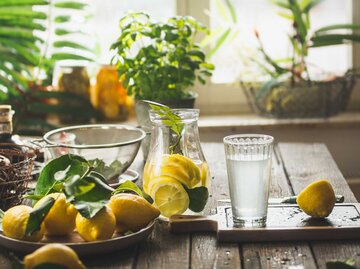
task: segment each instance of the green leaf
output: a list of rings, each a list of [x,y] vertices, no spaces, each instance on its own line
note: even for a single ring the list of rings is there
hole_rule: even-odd
[[[1,1],[0,2],[0,7],[20,6],[41,5],[48,5],[49,3],[49,1],[45,0],[3,0]]]
[[[230,0],[225,0],[225,2],[231,16],[233,23],[237,23],[237,17],[235,9]]]
[[[24,194],[26,195],[23,195],[23,198],[37,201],[43,198],[45,196],[43,195],[28,194]]]
[[[314,35],[318,35],[324,32],[332,30],[360,30],[360,25],[358,24],[335,24],[337,25],[332,25],[323,27],[315,31]]]
[[[108,199],[100,201],[102,200],[100,200],[95,202],[84,201],[80,200],[81,201],[73,200],[72,203],[73,203],[75,207],[82,216],[88,219],[89,219],[93,218],[96,214],[108,204]]]
[[[71,16],[65,15],[58,15],[60,16],[56,16],[54,20],[56,23],[63,23],[71,21]]]
[[[88,181],[82,178],[78,175],[72,175],[64,184],[64,190],[68,198],[69,197],[77,197],[85,194],[89,192],[95,187],[95,183],[91,182]]]
[[[104,182],[105,180],[101,175],[95,172],[91,172],[91,173],[78,181],[82,181],[87,182],[80,186],[84,189],[77,192],[67,192],[66,195],[70,201],[84,218],[91,218],[105,206],[108,202],[114,189],[109,186]],[[69,188],[65,190],[69,190],[76,190],[76,188]],[[79,184],[78,183],[73,184]]]
[[[132,192],[142,197],[152,204],[153,203],[153,199],[147,194],[140,189],[136,184],[129,180],[126,181],[117,187],[113,193],[114,194],[125,192]]]
[[[208,200],[209,194],[208,190],[207,188],[203,186],[190,189],[183,185],[185,189],[188,194],[190,200],[189,209],[193,211],[194,212],[201,212],[204,208]]]
[[[3,231],[2,227],[2,223],[5,212],[0,209],[0,231]]]
[[[55,41],[53,44],[54,47],[57,48],[62,48],[66,47],[71,48],[84,50],[88,51],[92,51],[91,49],[85,46],[74,42],[68,41]]]
[[[6,19],[23,18],[23,17],[35,19],[45,20],[47,17],[46,13],[38,11],[35,11],[30,8],[24,7],[19,7],[17,8],[0,8],[0,18],[2,19]]]
[[[360,35],[344,34],[329,34],[327,35],[320,35],[312,37],[311,40],[313,42],[311,46],[314,47],[324,46],[331,45],[342,44],[350,41],[359,42],[360,42]]]
[[[216,53],[216,52],[222,45],[228,37],[229,36],[231,32],[231,28],[228,28],[219,38],[215,43],[215,44],[211,50],[209,54],[209,58],[210,57],[214,54]]]
[[[57,52],[59,53],[54,53],[51,55],[51,59],[56,61],[65,60],[80,60],[89,61],[93,61],[93,59],[89,57],[80,55],[79,54],[69,53],[61,52]]]
[[[82,2],[70,1],[66,1],[62,2],[57,2],[53,5],[56,7],[60,8],[73,9],[82,10],[89,5],[87,4]]]
[[[47,197],[38,208],[32,210],[29,217],[25,231],[25,236],[30,236],[35,232],[39,230],[44,219],[48,213],[55,202],[55,199],[51,197]]]
[[[52,189],[58,182],[55,178],[55,174],[60,171],[65,171],[70,165],[70,167],[66,174],[66,178],[76,175],[80,175],[78,176],[82,177],[89,172],[90,166],[86,160],[80,156],[68,154],[60,157],[51,161],[47,164],[45,166],[41,172],[38,179],[37,186],[36,184],[34,195],[45,195],[49,193]]]
[[[108,167],[106,164],[103,160],[99,159],[95,159],[93,160],[89,160],[90,165],[91,164],[93,171],[97,172],[102,175],[108,180],[111,180],[113,177],[118,175],[118,173],[122,171],[125,164],[123,164],[119,161],[117,160],[113,161]]]

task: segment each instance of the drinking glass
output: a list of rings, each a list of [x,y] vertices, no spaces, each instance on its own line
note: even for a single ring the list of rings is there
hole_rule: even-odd
[[[254,134],[239,134],[225,137],[223,140],[225,148],[225,153],[231,202],[234,226],[243,227],[264,227],[266,223],[268,201],[271,172],[271,158],[274,138],[268,135]]]

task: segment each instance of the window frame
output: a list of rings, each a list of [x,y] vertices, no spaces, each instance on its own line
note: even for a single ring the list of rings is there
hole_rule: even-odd
[[[238,84],[213,84],[210,79],[207,79],[206,85],[200,85],[199,83],[194,86],[194,90],[199,93],[199,97],[197,99],[196,106],[201,109],[202,114],[239,114],[253,113],[244,93]],[[210,25],[210,21],[209,16],[205,14],[204,9],[210,9],[210,0],[177,0],[177,8],[176,13],[179,15],[190,15],[208,26]],[[360,81],[355,88],[349,104],[349,109],[354,110],[360,110]],[[352,67],[360,69],[360,43],[355,43],[350,50],[352,53]],[[355,23],[360,24],[360,1],[356,0],[352,0],[352,22]]]

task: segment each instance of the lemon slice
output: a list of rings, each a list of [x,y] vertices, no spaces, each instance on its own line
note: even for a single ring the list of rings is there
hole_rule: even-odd
[[[191,188],[201,182],[200,175],[200,170],[198,166],[189,158],[179,154],[173,154],[171,155],[167,155],[163,157],[161,168],[161,175],[164,175],[172,177],[176,179],[188,187]]]
[[[176,180],[170,177],[166,176],[162,176],[152,180],[149,184],[149,188],[150,192],[155,204],[159,209],[162,216],[169,217],[176,214],[181,214],[186,211],[189,206],[190,201],[187,193],[182,185]]]
[[[209,169],[208,165],[205,161],[202,165],[201,172],[201,182],[202,186],[208,187],[207,186],[209,185],[207,184]]]

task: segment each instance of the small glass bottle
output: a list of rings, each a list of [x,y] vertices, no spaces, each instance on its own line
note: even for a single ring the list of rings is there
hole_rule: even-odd
[[[19,154],[13,157],[12,160],[13,163],[19,162],[23,160],[24,158],[23,154],[27,151],[25,147],[21,144],[21,142],[13,138],[13,128],[12,119],[14,112],[11,107],[10,105],[0,105],[0,150],[10,150],[19,152]],[[1,155],[2,159],[2,163],[4,163],[4,156]]]
[[[15,142],[12,137],[13,129],[12,120],[13,112],[10,105],[0,105],[0,143],[5,143],[16,144],[16,140]]]
[[[187,214],[200,213],[207,202],[210,186],[210,174],[208,165],[202,152],[198,130],[198,124],[199,109],[172,109],[164,113],[170,115],[165,117],[163,112],[152,110],[150,112],[150,118],[153,126],[152,130],[149,154],[144,168],[143,181],[143,190],[154,199],[155,205],[159,207],[161,214],[166,217],[176,214],[181,214],[185,212]]]

